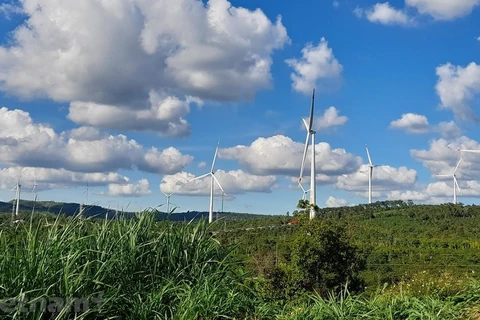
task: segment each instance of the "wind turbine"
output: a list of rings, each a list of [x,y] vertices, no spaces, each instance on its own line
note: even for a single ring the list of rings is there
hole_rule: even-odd
[[[375,167],[383,166],[385,165],[374,165],[372,162],[367,144],[365,144],[366,150],[367,155],[369,163],[368,165],[369,167],[368,172],[369,170],[369,174],[368,195],[368,203],[371,204],[372,202],[372,185],[373,171]],[[364,171],[363,171],[361,172],[366,172]]]
[[[83,214],[83,212],[86,208],[88,201],[88,194],[89,188],[88,181],[86,178],[85,183],[86,183],[86,187],[85,191],[81,194],[86,196],[85,197],[84,203],[83,206],[80,202],[79,210],[79,214]]]
[[[33,215],[35,211],[35,207],[37,199],[37,185],[35,177],[34,178],[34,182],[32,190],[33,198],[33,202],[32,213]]]
[[[456,177],[456,173],[463,158],[463,154],[461,154],[461,155],[454,170],[452,174],[445,175],[441,175],[437,174],[433,176],[438,177],[453,177],[454,186],[453,187],[453,203],[456,204],[457,202],[457,196],[456,192],[457,188],[460,194],[461,190],[458,184],[457,178]]]
[[[218,151],[218,144],[217,144],[210,172],[207,173],[189,180],[190,181],[201,179],[210,175],[211,179],[210,184],[210,195],[209,216],[209,223],[213,223],[213,201],[214,185],[214,181],[215,181],[223,193],[224,194],[226,193],[225,192],[217,179],[214,174],[214,167]]]
[[[304,150],[301,166],[299,178],[298,182],[301,184],[308,147],[309,140],[311,136],[312,149],[311,154],[311,169],[310,192],[310,206],[311,204],[310,213],[310,219],[315,218],[315,214],[316,194],[316,184],[315,152],[315,137],[316,131],[312,130],[313,122],[314,105],[315,95],[315,89],[313,89],[312,99],[309,122],[307,122],[303,117],[302,120],[307,131],[307,133]]]
[[[21,188],[20,179],[18,179],[17,182],[16,186],[13,188],[11,189],[16,191],[16,196],[14,206],[12,209],[12,218],[14,223],[15,223],[21,220],[18,219],[19,215],[19,210],[20,196]]]
[[[177,184],[178,188],[169,194],[166,193],[162,191],[162,193],[166,196],[167,202],[166,201],[167,207],[167,214],[170,213],[170,199],[172,195],[178,191],[181,186],[182,185],[180,180],[177,180],[175,184],[176,186]],[[180,185],[179,183],[180,181]]]
[[[222,192],[221,197],[221,211],[222,215],[224,211],[224,198],[226,195],[226,194]],[[218,210],[216,213],[216,220],[218,220]]]

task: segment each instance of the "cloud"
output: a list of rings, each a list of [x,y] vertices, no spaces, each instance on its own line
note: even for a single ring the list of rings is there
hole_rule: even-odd
[[[302,59],[287,59],[285,62],[295,71],[291,74],[292,84],[292,88],[296,91],[311,95],[313,88],[324,89],[338,84],[341,80],[341,74],[343,67],[334,56],[332,49],[328,47],[328,43],[325,38],[321,38],[319,45],[314,47],[312,43],[308,43],[302,50]]]
[[[241,170],[233,170],[229,171],[217,170],[214,175],[218,180],[227,195],[242,194],[249,192],[253,192],[270,193],[275,185],[277,180],[276,176],[261,176],[249,174]],[[196,176],[187,172],[181,172],[176,174],[164,176],[160,185],[160,191],[168,194],[174,192],[179,195],[189,195],[193,196],[197,195],[202,196],[210,194],[210,176],[193,181],[187,182],[188,180],[192,179]],[[215,193],[221,193],[221,191],[215,183]]]
[[[346,200],[342,199],[338,199],[331,196],[328,196],[330,197],[326,200],[325,205],[328,207],[343,207],[348,205],[348,203]]]
[[[465,136],[462,136],[453,140],[437,139],[430,141],[430,145],[428,150],[418,150],[414,149],[410,150],[411,157],[420,162],[433,174],[452,174],[460,156],[459,152],[455,150],[456,148],[474,150],[480,150],[480,143]],[[465,152],[463,156],[463,159],[456,173],[458,180],[475,180],[480,174],[480,158],[478,154]]]
[[[338,4],[340,3],[336,0],[334,1],[333,2],[333,6],[336,8],[338,8],[340,4]]]
[[[437,20],[450,20],[464,16],[470,14],[476,6],[480,4],[480,0],[456,0],[452,1],[438,0],[404,0],[407,6],[415,7],[421,14],[427,14],[432,16]]]
[[[353,11],[354,15],[358,18],[362,18],[364,14],[364,9],[361,8],[357,6]]]
[[[149,110],[144,109],[134,110],[110,105],[106,105],[87,102],[74,101],[70,105],[68,118],[77,124],[94,126],[108,129],[142,131],[154,131],[163,136],[172,137],[182,137],[190,135],[190,126],[184,118],[190,111],[189,105],[186,101],[182,101],[175,97],[165,97],[162,99],[156,92],[150,92],[150,99],[151,106]]]
[[[400,10],[396,9],[389,4],[389,1],[384,3],[378,3],[374,5],[369,9],[362,9],[357,7],[354,11],[354,13],[358,18],[362,18],[364,15],[371,23],[377,23],[385,25],[402,25],[406,26],[415,24],[414,19],[410,17],[404,12]]]
[[[252,174],[263,175],[285,175],[294,177],[298,177],[304,149],[304,143],[294,142],[291,138],[281,135],[278,135],[267,138],[257,138],[250,146],[240,145],[231,148],[219,149],[219,157],[224,159],[237,160],[242,167]],[[333,175],[339,175],[357,170],[361,163],[361,158],[348,153],[345,149],[332,149],[328,143],[322,142],[316,144],[316,166],[318,174]],[[307,154],[306,169],[310,166],[309,162],[310,156]]]
[[[131,184],[133,183],[126,184],[120,185],[122,184],[108,184],[108,195],[113,196],[134,197],[138,197],[151,194],[150,185],[149,181],[146,179],[140,179],[137,183]]]
[[[0,162],[12,166],[20,166],[54,168],[62,168],[73,171],[82,172],[99,172],[114,171],[118,169],[131,169],[138,168],[144,171],[156,173],[171,174],[181,171],[187,164],[193,161],[193,157],[189,155],[184,155],[174,148],[170,148],[160,151],[155,148],[146,149],[133,139],[129,139],[124,135],[109,135],[89,127],[76,129],[58,134],[49,125],[34,123],[28,112],[20,110],[9,110],[3,106],[0,111]]]
[[[337,109],[333,106],[332,106],[325,110],[324,114],[320,117],[316,118],[314,121],[314,129],[317,130],[323,130],[336,126],[341,126],[345,124],[348,120],[348,117],[344,116],[339,116],[339,113]]]
[[[416,170],[407,168],[403,166],[396,168],[388,166],[383,166],[374,168],[372,182],[372,190],[382,192],[386,191],[401,190],[413,187],[417,180],[417,174]],[[369,167],[364,163],[356,173],[342,175],[338,177],[338,182],[334,185],[337,188],[349,191],[368,191],[368,173]]]
[[[415,201],[420,201],[422,202],[428,200],[430,197],[426,194],[422,192],[409,190],[405,191],[394,190],[394,191],[389,192],[387,196],[388,200],[399,200],[406,201],[410,200]]]
[[[57,102],[68,102],[73,101],[126,108],[150,112],[149,95],[152,90],[177,95],[187,95],[204,100],[225,101],[252,100],[258,90],[271,87],[272,53],[290,42],[280,17],[271,22],[261,9],[252,10],[232,6],[227,0],[210,0],[206,3],[195,0],[159,0],[73,1],[41,0],[42,1],[21,1],[26,20],[13,31],[11,44],[0,46],[0,90],[22,98],[50,98]]]
[[[389,128],[394,129],[399,129],[404,130],[408,133],[415,134],[420,134],[427,133],[429,128],[429,124],[427,118],[423,115],[416,114],[412,113],[403,114],[401,118],[397,120],[391,122]]]
[[[199,162],[197,166],[199,168],[205,168],[207,165],[207,163],[203,161],[201,162]]]
[[[453,120],[449,122],[440,122],[436,127],[435,125],[434,130],[440,133],[442,137],[443,138],[448,140],[457,138],[461,136],[461,130],[456,124]]]
[[[40,168],[28,167],[9,167],[0,169],[0,188],[5,189],[9,189],[13,187],[19,179],[24,190],[33,188],[34,179],[38,185],[37,189],[42,190],[75,186],[84,186],[87,180],[89,185],[90,186],[105,186],[112,183],[119,184],[119,185],[128,183],[128,177],[113,172],[103,173],[86,173],[74,172],[63,169]]]
[[[22,8],[16,5],[11,4],[7,3],[4,3],[0,4],[0,16],[5,16],[5,18],[9,20],[9,18],[10,20],[12,15],[22,14],[23,12]]]
[[[447,198],[447,201],[452,201],[453,197],[453,179],[449,179],[449,180],[432,183],[427,186],[425,192],[428,195],[433,198],[437,198],[442,197]],[[460,189],[460,193],[457,188],[457,201],[461,201],[460,197],[467,197],[480,198],[480,185],[475,181],[470,180],[463,182],[459,181]]]
[[[469,103],[476,95],[480,93],[480,66],[473,62],[465,67],[459,66],[455,66],[450,63],[442,65],[436,68],[436,73],[438,77],[438,80],[435,87],[442,104],[441,107],[445,109],[450,109],[454,114],[457,119],[465,121],[474,120],[478,121],[479,119],[478,115],[473,111],[469,104]]]
[[[480,35],[478,38],[477,36],[477,41],[480,41]]]
[[[318,186],[327,185],[331,185],[337,181],[338,175],[316,174],[316,179],[315,179],[317,187]],[[310,188],[310,167],[306,167],[304,177],[302,177],[302,184],[306,190]],[[295,177],[291,177],[288,179],[292,184],[288,187],[291,189],[300,189],[298,185],[298,175]]]
[[[80,141],[92,141],[100,139],[104,136],[101,131],[97,129],[92,127],[88,127],[84,126],[85,127],[80,127],[70,130],[69,135],[70,138]]]

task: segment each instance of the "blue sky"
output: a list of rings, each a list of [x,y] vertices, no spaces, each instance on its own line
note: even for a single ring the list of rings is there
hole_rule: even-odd
[[[321,207],[367,202],[367,174],[362,172],[367,161],[364,146],[368,143],[374,163],[388,165],[374,170],[373,199],[412,199],[417,202],[438,203],[452,201],[452,179],[441,180],[431,175],[452,173],[460,154],[453,148],[480,149],[476,118],[480,89],[480,68],[477,64],[480,51],[480,1],[405,0],[386,3],[361,0],[275,2],[267,1],[183,0],[179,2],[139,0],[106,4],[93,0],[75,4],[53,1],[22,0],[0,3],[0,99],[1,143],[0,200],[11,200],[15,194],[10,190],[19,177],[24,186],[22,198],[29,200],[35,175],[41,200],[82,202],[86,179],[90,183],[88,203],[106,206],[128,206],[134,210],[165,203],[165,197],[159,191],[173,192],[177,179],[184,180],[208,172],[217,142],[221,145],[215,174],[228,195],[224,207],[227,211],[276,214],[292,211],[302,194],[296,185],[306,133],[300,119],[308,116],[312,88],[317,89],[314,127],[317,126],[317,202]],[[461,190],[459,201],[474,204],[480,196],[480,185],[476,182],[480,167],[480,157],[466,152],[457,174]],[[182,210],[208,210],[208,179],[185,185],[171,199]]]

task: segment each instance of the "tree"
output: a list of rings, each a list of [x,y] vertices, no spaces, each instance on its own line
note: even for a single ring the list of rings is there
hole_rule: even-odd
[[[297,208],[299,210],[295,210],[293,213],[293,216],[299,218],[305,218],[309,217],[310,208],[312,207],[312,206],[308,200],[304,200],[302,199],[298,201]],[[314,205],[314,208],[317,215],[320,212],[320,208],[316,205]]]
[[[348,282],[350,290],[355,291],[359,290],[362,286],[362,282],[359,277],[359,273],[365,266],[365,262],[358,253],[358,249],[350,244],[346,236],[345,230],[341,227],[335,226],[322,221],[311,221],[313,222],[303,226],[301,231],[294,241],[292,253],[292,262],[303,276],[303,283],[306,290],[314,290],[323,295],[329,291],[341,288]]]

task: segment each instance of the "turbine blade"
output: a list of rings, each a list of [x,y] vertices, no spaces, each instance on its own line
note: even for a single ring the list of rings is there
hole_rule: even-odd
[[[368,159],[370,165],[373,166],[370,155],[369,150],[367,144],[365,144],[366,150],[367,155]]]
[[[225,194],[226,195],[225,191],[224,190],[220,184],[218,180],[215,176],[216,175],[212,175],[215,181],[222,191],[224,195]]]
[[[458,191],[461,192],[461,190],[459,186],[458,182],[456,178],[456,176],[454,176],[454,183],[457,188]]]
[[[302,159],[301,167],[300,171],[299,180],[298,180],[300,184],[303,174],[305,163],[307,153],[308,149],[309,143],[308,144],[310,137],[310,131],[308,131],[307,134],[306,139],[303,156]]]
[[[217,145],[214,156],[211,168],[211,171],[209,172],[214,172],[213,169],[214,171],[214,167],[218,151],[218,143]]]
[[[438,177],[450,177],[453,175],[447,174],[449,175],[445,174],[436,174],[433,176]]]
[[[299,185],[303,192],[304,193],[306,193],[306,191],[301,183],[297,184]]]
[[[458,161],[458,162],[453,173],[454,174],[455,174],[459,166],[461,161],[462,161],[463,157],[463,154]]]
[[[480,150],[476,150],[460,149],[458,147],[457,151],[464,152],[476,153],[480,153]]]
[[[205,174],[204,174],[200,176],[190,179],[189,182],[196,180],[201,179],[210,175],[212,173],[207,173]]]
[[[312,129],[313,121],[314,108],[315,94],[315,89],[313,89],[312,99],[310,115],[309,124],[308,130],[310,131]]]
[[[307,131],[311,131],[309,129],[309,125],[305,119],[303,118],[302,117],[302,121]]]

